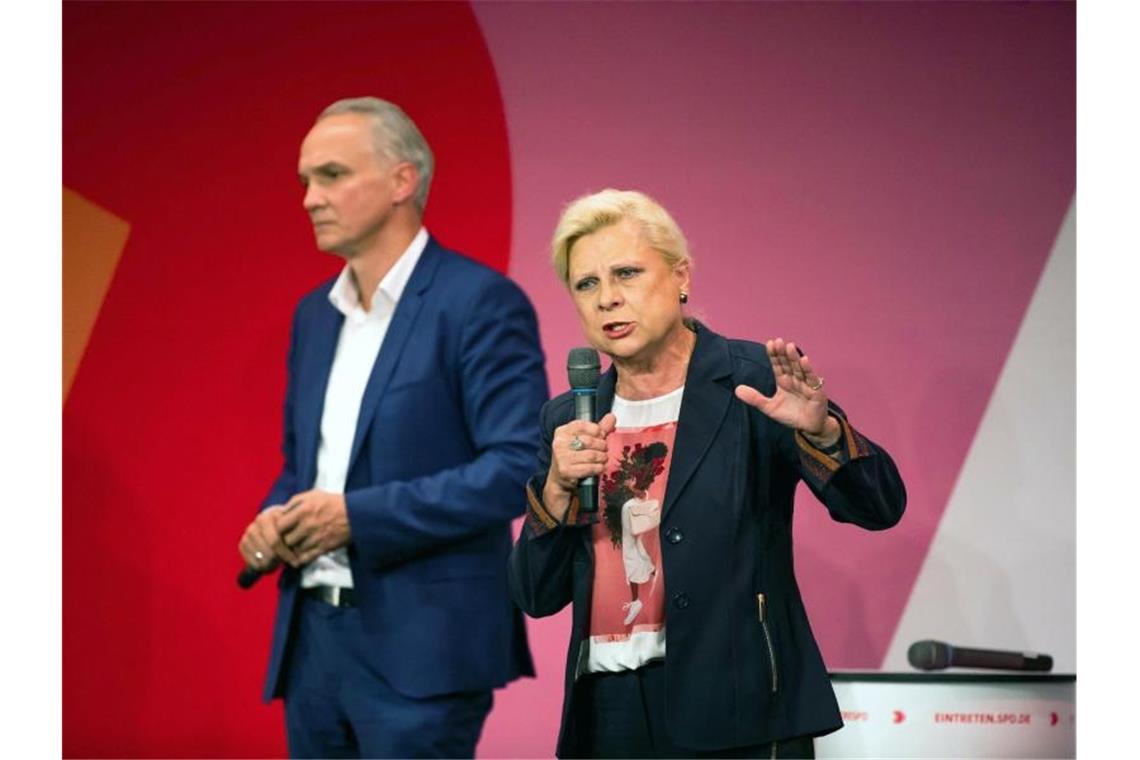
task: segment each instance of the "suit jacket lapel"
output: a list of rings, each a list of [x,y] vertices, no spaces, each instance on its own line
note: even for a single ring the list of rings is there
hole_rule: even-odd
[[[726,340],[702,326],[698,326],[696,343],[686,376],[686,382],[662,514],[664,518],[676,502],[697,467],[707,454],[724,420],[728,409],[735,396],[731,383],[723,381],[732,375],[732,363]]]
[[[300,357],[299,368],[303,375],[298,378],[294,438],[296,450],[296,460],[301,470],[298,474],[298,486],[306,489],[312,486],[316,473],[316,451],[320,436],[320,426],[326,390],[344,316],[326,299],[318,305],[311,331],[311,339],[304,348],[308,355]]]
[[[441,254],[435,240],[431,237],[398,302],[367,384],[361,405],[348,466],[350,473],[359,455],[365,435],[370,426],[380,400],[389,384],[400,357],[404,350],[424,301],[424,293],[430,285],[441,260]],[[426,336],[422,339],[428,343],[434,342],[434,336]]]

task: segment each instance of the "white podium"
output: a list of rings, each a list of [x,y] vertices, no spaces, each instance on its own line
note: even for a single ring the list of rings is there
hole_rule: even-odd
[[[832,672],[831,677],[845,724],[838,732],[814,740],[817,758],[1075,758],[1075,675],[996,674],[989,672],[959,671],[951,673]]]

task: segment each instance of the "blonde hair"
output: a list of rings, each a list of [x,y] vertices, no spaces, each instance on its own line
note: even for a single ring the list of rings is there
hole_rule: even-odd
[[[684,263],[692,268],[692,261],[686,240],[680,228],[666,210],[653,199],[641,192],[608,188],[599,192],[583,196],[569,203],[563,211],[556,227],[551,244],[552,261],[555,271],[565,284],[569,286],[569,255],[573,246],[580,238],[627,219],[636,223],[649,246],[662,255],[667,264],[674,268]]]

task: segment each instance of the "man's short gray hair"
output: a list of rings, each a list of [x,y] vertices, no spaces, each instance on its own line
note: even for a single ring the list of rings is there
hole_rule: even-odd
[[[316,121],[335,114],[356,113],[367,115],[372,118],[377,149],[379,153],[396,161],[407,161],[416,168],[418,180],[414,198],[414,202],[419,213],[423,214],[434,170],[434,158],[431,150],[417,126],[399,106],[379,98],[369,96],[338,100],[323,110]]]

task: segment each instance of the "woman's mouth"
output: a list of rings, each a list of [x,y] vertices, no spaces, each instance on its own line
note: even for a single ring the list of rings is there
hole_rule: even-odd
[[[603,325],[603,332],[608,339],[619,339],[627,336],[634,330],[634,323],[630,322],[610,322]]]

